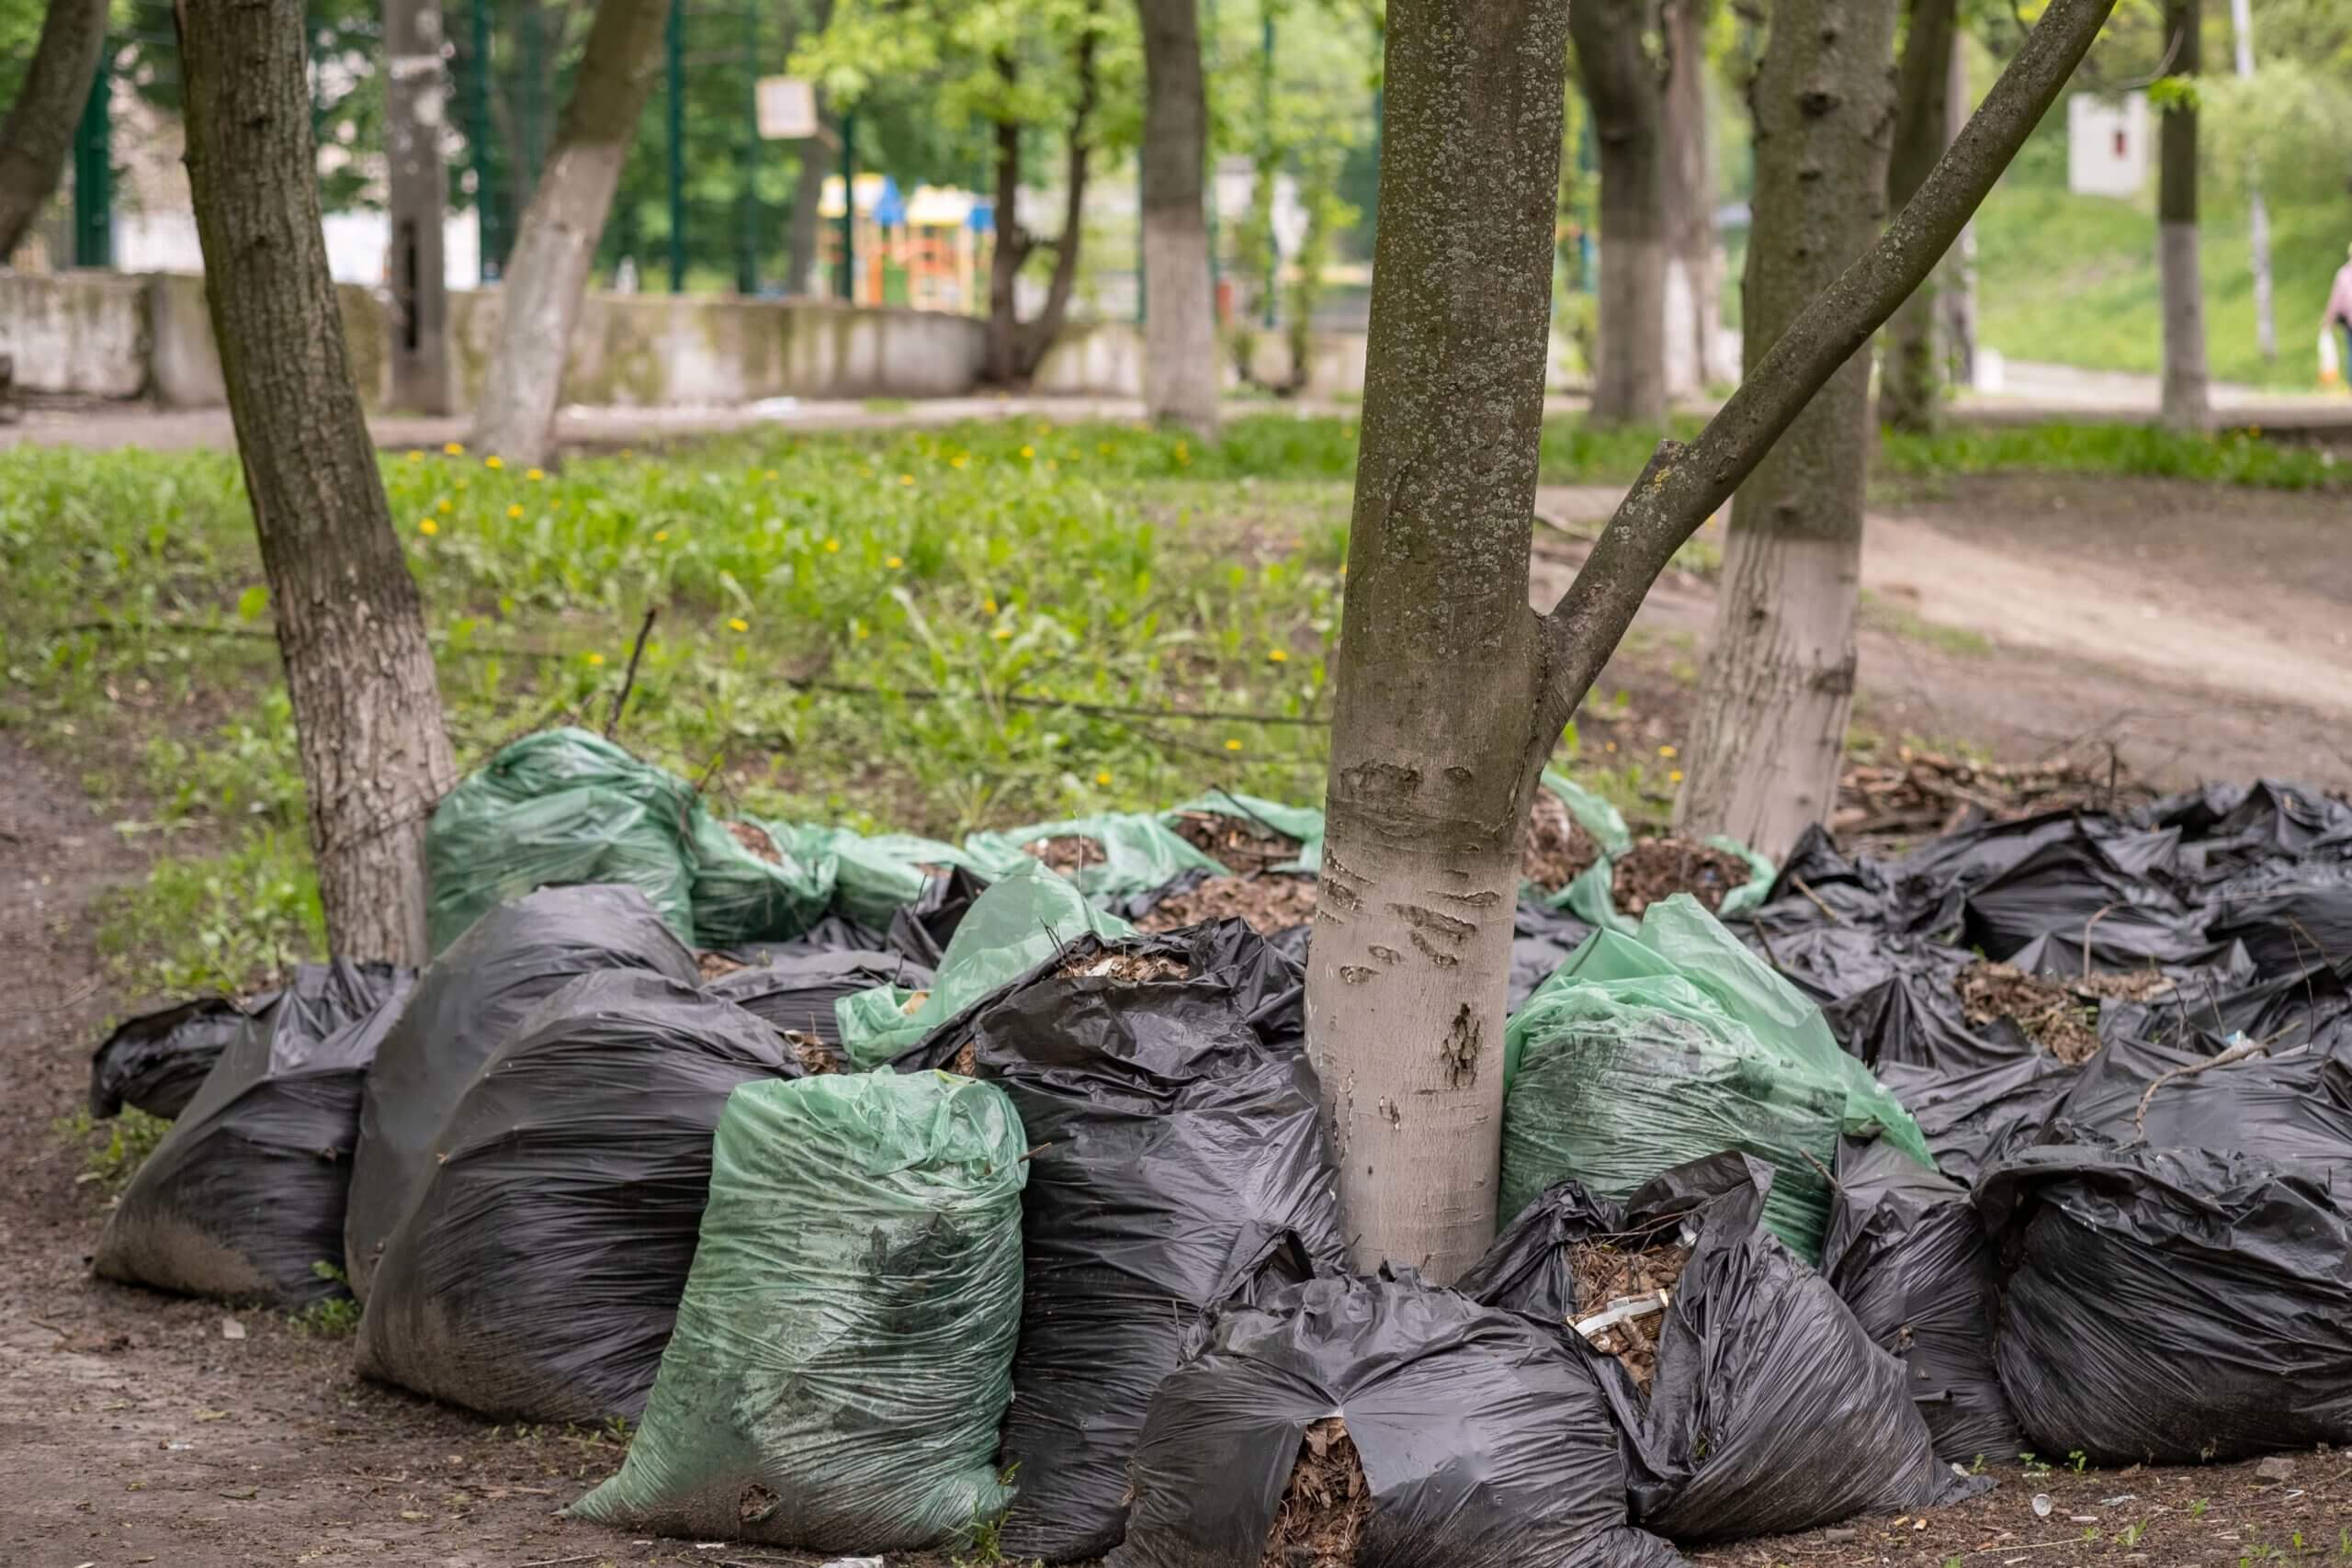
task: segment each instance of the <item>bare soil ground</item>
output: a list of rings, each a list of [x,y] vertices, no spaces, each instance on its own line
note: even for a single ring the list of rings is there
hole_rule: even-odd
[[[375,1563],[509,1568],[652,1562],[808,1563],[818,1560],[759,1549],[641,1540],[552,1516],[619,1462],[619,1445],[606,1433],[497,1427],[356,1378],[346,1339],[304,1337],[282,1315],[175,1300],[93,1280],[87,1269],[106,1197],[53,1123],[80,1106],[99,1026],[138,1003],[106,982],[93,945],[96,901],[145,869],[62,768],[0,729],[0,1107],[7,1192],[0,1201],[0,1563],[11,1568]],[[2352,744],[2339,742],[2352,693],[2342,682],[2352,569],[2341,502],[2181,486],[2007,478],[1958,484],[1937,497],[1885,509],[1869,533],[1860,719],[1888,736],[1966,740],[2020,761],[2087,736],[2112,739],[2127,764],[2165,782],[2284,772],[2326,786],[2352,781]],[[1911,1525],[1872,1521],[1699,1554],[1705,1563],[1815,1568],[1820,1564],[2222,1563],[2306,1555],[2352,1562],[2352,1460],[2302,1455],[2284,1483],[2243,1467],[2004,1476],[1991,1495]],[[1586,726],[1630,757],[1683,739],[1713,588],[1687,575],[1662,585],[1601,690],[1628,692],[1627,705]],[[1575,553],[1547,545],[1536,592],[1547,601],[1564,584]],[[1550,491],[1546,507],[1604,516],[1612,496]],[[2037,1491],[2054,1498],[2047,1518],[2030,1509]]]

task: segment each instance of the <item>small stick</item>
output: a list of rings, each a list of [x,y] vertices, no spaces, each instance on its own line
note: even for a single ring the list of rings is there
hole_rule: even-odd
[[[2168,1070],[2153,1079],[2142,1096],[2135,1111],[2135,1134],[2144,1140],[2144,1115],[2152,1098],[2158,1089],[2172,1079],[2196,1075],[2211,1069],[2266,1055],[2268,1049],[2267,1043],[2248,1039],[2207,1060]]]
[[[2097,911],[2086,920],[2082,937],[2083,966],[2083,976],[2086,980],[2092,972],[2092,956],[2091,935],[2093,928],[2108,915],[2123,907],[2121,902],[2111,903]]]
[[[627,701],[631,694],[642,654],[658,614],[658,606],[649,605],[636,637],[628,661],[623,683],[613,701],[609,716],[604,728],[604,735],[608,739],[615,738]]]
[[[1794,887],[1818,908],[1833,924],[1843,924],[1842,919],[1830,906],[1811,888],[1801,876],[1792,876],[1792,881]]]

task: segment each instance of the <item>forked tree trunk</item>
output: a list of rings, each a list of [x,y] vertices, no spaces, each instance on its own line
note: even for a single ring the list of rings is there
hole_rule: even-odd
[[[2196,430],[2209,423],[2209,386],[2199,245],[2198,119],[2193,96],[2170,100],[2162,113],[2159,132],[2158,250],[2162,323],[2161,412],[2165,424]],[[2201,66],[2199,0],[2165,0],[2165,36],[2172,53],[2171,75],[2188,79],[2192,86]]]
[[[1060,236],[1047,243],[1055,254],[1055,265],[1038,316],[1024,323],[1019,320],[1017,282],[1020,270],[1039,243],[1017,222],[1021,125],[1011,120],[995,126],[997,243],[992,252],[985,378],[1008,388],[1026,385],[1063,329],[1077,280],[1083,236],[1083,212],[1090,175],[1091,119],[1097,103],[1096,41],[1091,7],[1074,53],[1079,94],[1066,134],[1065,199]],[[1010,86],[1012,65],[1008,59],[999,64]]]
[[[1947,103],[1956,37],[1957,0],[1910,0],[1908,26],[1897,73],[1894,141],[1887,170],[1889,204],[1897,209],[1911,198],[1943,152],[1948,135]],[[1940,288],[1933,277],[1899,309],[1883,335],[1879,397],[1879,423],[1896,431],[1927,434],[1939,423],[1943,362],[1938,347]]]
[[[632,138],[654,77],[670,0],[600,0],[559,130],[558,141],[525,211],[503,283],[498,330],[476,423],[475,445],[518,466],[543,464],[549,454],[564,363],[591,267]]]
[[[1141,155],[1141,231],[1147,309],[1145,333],[1145,399],[1148,418],[1180,425],[1213,440],[1217,429],[1220,378],[1204,203],[1207,149],[1207,117],[1196,0],[1138,0],[1147,79]]]
[[[1843,365],[1738,491],[1730,518],[1716,620],[1677,821],[1691,832],[1728,833],[1777,858],[1804,827],[1829,815],[1852,697],[1865,480],[1871,439],[1867,353]],[[1894,0],[1778,0],[1752,93],[1758,171],[1744,298],[1747,367],[1752,376],[1781,332],[1871,244],[1884,218],[1893,118]]]
[[[1663,76],[1643,40],[1649,9],[1646,0],[1579,0],[1569,7],[1578,73],[1592,116],[1600,178],[1600,262],[1596,360],[1589,419],[1596,424],[1660,424],[1667,412],[1666,341],[1667,187]]]
[[[1017,348],[1017,279],[1034,243],[1018,217],[1018,205],[1022,126],[1018,120],[1007,119],[994,123],[995,180],[995,230],[991,254],[985,363],[987,379],[1001,386],[1013,382]],[[999,69],[1010,74],[1010,62],[1001,62]]]
[[[1566,0],[1391,0],[1387,17],[1386,115],[1367,375],[1329,777],[1324,880],[1307,983],[1308,1027],[1357,1263],[1397,1260],[1447,1281],[1481,1253],[1496,1226],[1500,1041],[1521,824],[1537,771],[1674,552],[1753,470],[1819,389],[1841,373],[1941,256],[2083,57],[2115,0],[2052,0],[1981,110],[1908,209],[1749,363],[1749,374],[1694,442],[1663,442],[1557,604],[1542,617],[1526,609],[1531,512],[1537,472]],[[1814,22],[1840,0],[1787,0]],[[1889,20],[1874,31],[1883,99]],[[1873,203],[1883,195],[1882,165],[1863,183]]]
[[[324,243],[317,192],[302,0],[180,0],[176,9],[186,107],[187,160],[206,271],[209,310],[260,544],[294,718],[330,946],[338,955],[418,964],[427,959],[424,838],[428,814],[456,779],[418,593],[395,535],[348,360]]]
[[[55,189],[100,58],[108,18],[108,0],[50,0],[38,44],[0,132],[0,267],[5,267],[34,220]]]
[[[1720,293],[1715,266],[1715,176],[1704,38],[1707,0],[1667,0],[1661,10],[1668,61],[1662,119],[1666,171],[1667,265],[1663,286],[1665,315],[1663,351],[1668,398],[1694,398],[1703,394],[1718,355]]]

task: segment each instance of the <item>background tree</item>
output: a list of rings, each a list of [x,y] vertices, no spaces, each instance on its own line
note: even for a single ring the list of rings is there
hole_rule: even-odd
[[[2210,414],[2202,283],[2199,252],[2198,91],[2201,60],[2199,0],[2164,0],[2165,43],[2170,58],[2169,73],[2150,91],[2161,109],[2159,131],[2158,256],[2162,301],[2163,364],[2161,399],[2164,423],[2179,428],[2202,428]]]
[[[441,9],[436,0],[384,0],[384,54],[388,78],[387,187],[391,243],[388,268],[390,404],[396,408],[434,414],[448,412],[450,404],[444,226],[445,172],[440,143],[448,97],[444,64]]]
[[[1869,355],[1843,365],[1740,488],[1731,511],[1714,626],[1676,819],[1692,833],[1727,833],[1777,857],[1831,808],[1852,694],[1864,495],[1871,443]],[[1869,246],[1884,219],[1893,118],[1894,0],[1777,0],[1750,100],[1755,127],[1757,180],[1743,297],[1746,368],[1752,375],[1782,331]]]
[[[1140,175],[1140,213],[1145,296],[1145,400],[1148,418],[1184,426],[1212,440],[1217,432],[1220,376],[1205,209],[1209,121],[1203,66],[1197,0],[1136,0],[1142,30],[1145,84]]]
[[[1541,617],[1527,607],[1531,521],[1537,470],[1559,134],[1564,0],[1394,0],[1388,15],[1387,109],[1367,375],[1329,773],[1324,877],[1308,976],[1308,1027],[1359,1265],[1392,1258],[1448,1280],[1481,1254],[1495,1230],[1501,1034],[1520,835],[1537,772],[1675,549],[1739,486],[1823,386],[1842,371],[1934,265],[2064,85],[2115,0],[2055,0],[1924,187],[1871,247],[1750,357],[1746,379],[1695,440],[1662,442],[1558,604]],[[1794,0],[1783,14],[1820,14],[1826,0]]]
[[[1667,410],[1665,321],[1668,237],[1665,69],[1645,40],[1653,24],[1653,0],[1581,0],[1568,8],[1577,73],[1589,109],[1599,167],[1600,249],[1597,340],[1589,418],[1595,424],[1662,424]]]
[[[475,425],[475,444],[516,464],[540,465],[548,458],[564,363],[589,274],[640,112],[650,90],[671,0],[598,0],[597,11],[549,160],[525,212],[501,291],[499,324]]]
[[[1959,42],[1957,0],[1909,0],[1906,28],[1896,78],[1894,138],[1888,164],[1887,191],[1890,206],[1898,209],[1909,200],[1940,156],[1947,142],[1952,55]],[[1894,430],[1924,434],[1935,429],[1940,414],[1942,377],[1938,348],[1939,288],[1933,277],[1897,311],[1884,333],[1879,400],[1879,422]]]
[[[1663,344],[1668,398],[1695,398],[1703,393],[1719,356],[1721,291],[1715,259],[1717,236],[1713,214],[1718,197],[1707,42],[1712,0],[1665,0],[1660,11],[1666,70],[1662,106],[1667,263],[1663,289],[1666,316]]]
[[[4,266],[56,187],[96,73],[107,26],[108,0],[50,0],[36,44],[0,131],[0,266]]]
[[[306,786],[311,838],[332,951],[345,956],[419,964],[427,959],[424,838],[430,811],[456,779],[418,593],[395,536],[346,353],[322,228],[300,0],[182,0],[177,17],[187,96],[187,159],[206,268],[208,305],[263,558]]]

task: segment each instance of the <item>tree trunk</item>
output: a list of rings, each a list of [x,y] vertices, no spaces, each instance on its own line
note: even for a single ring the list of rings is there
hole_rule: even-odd
[[[2258,350],[2266,361],[2276,360],[2277,342],[2269,222],[2256,161],[2249,154],[2245,167],[2248,204],[2251,279]],[[2231,0],[2234,73],[2242,81],[2254,78],[2256,71],[2250,0]]]
[[[1091,6],[1076,48],[1075,71],[1079,92],[1066,136],[1065,207],[1059,237],[1054,243],[1056,261],[1040,313],[1033,321],[1018,326],[1012,369],[1016,383],[1027,384],[1061,332],[1077,281],[1083,238],[1084,200],[1088,188],[1092,115],[1097,105],[1096,38]]]
[[[1973,387],[1976,344],[1976,241],[1973,218],[1939,269],[1942,282],[1937,296],[1939,310],[1939,326],[1949,381],[1962,389]],[[1969,120],[1973,106],[1970,85],[1965,33],[1956,29],[1951,58],[1946,97],[1947,121],[1945,142],[1948,148]]]
[[[5,123],[0,123],[0,268],[5,268],[32,222],[55,189],[96,71],[108,20],[108,0],[50,0],[39,41]]]
[[[1910,200],[1944,151],[1948,136],[1947,103],[1956,37],[1957,0],[1910,0],[1908,26],[1896,78],[1894,138],[1888,168],[1888,204],[1896,210]],[[1879,422],[1892,430],[1930,434],[1939,422],[1942,379],[1937,329],[1939,286],[1932,278],[1899,309],[1883,336]]]
[[[1667,174],[1663,76],[1643,42],[1646,0],[1579,0],[1569,7],[1579,74],[1592,116],[1600,177],[1600,267],[1596,360],[1589,419],[1599,425],[1662,423],[1667,411],[1666,344]]]
[[[2201,429],[2209,419],[2209,390],[2198,233],[2197,112],[2192,91],[2165,103],[2159,129],[2158,255],[2162,302],[2162,419],[2166,425],[2186,429]],[[2192,89],[2200,68],[2200,7],[2198,0],[2165,0],[2165,35],[2172,51],[2171,76],[2184,79]]]
[[[1740,489],[1731,513],[1716,620],[1677,821],[1690,832],[1728,833],[1777,858],[1833,807],[1839,758],[1852,698],[1864,490],[1870,444],[1868,355],[1846,362]],[[1744,299],[1749,375],[1798,312],[1869,248],[1883,220],[1894,106],[1891,71],[1894,0],[1779,0],[1752,92],[1758,172]]]
[[[1196,0],[1137,0],[1143,36],[1146,84],[1141,172],[1141,229],[1146,299],[1145,398],[1148,416],[1214,439],[1217,429],[1220,374],[1204,207],[1208,127]]]
[[[557,142],[525,211],[501,289],[500,322],[476,426],[476,446],[517,465],[542,465],[548,457],[564,364],[592,264],[637,124],[652,85],[670,0],[601,0],[559,129]]]
[[[783,288],[789,297],[808,297],[817,292],[816,273],[822,185],[827,174],[826,141],[821,137],[802,142],[787,233],[786,276]],[[786,6],[786,56],[804,29],[809,36],[821,33],[830,24],[833,0],[811,0],[804,19],[798,18],[797,6]],[[815,96],[820,130],[833,129],[824,111],[823,93],[817,89]]]
[[[439,141],[447,94],[442,58],[442,20],[438,0],[386,0],[388,205],[392,234],[387,277],[390,295],[390,398],[392,408],[431,414],[447,413],[450,407],[447,335],[447,318],[443,227],[445,176]]]
[[[1557,604],[1543,617],[1527,611],[1530,515],[1537,471],[1560,106],[1563,0],[1390,0],[1379,220],[1364,403],[1328,788],[1324,883],[1307,980],[1308,1028],[1357,1263],[1413,1263],[1444,1281],[1478,1256],[1496,1224],[1499,1048],[1521,818],[1537,771],[1675,551],[1746,479],[1825,384],[1855,369],[1857,354],[1932,268],[2056,98],[2115,0],[2052,0],[1985,103],[1909,208],[1792,321],[1752,355],[1747,376],[1694,442],[1663,441]],[[1873,207],[1883,195],[1883,164],[1838,181]],[[1892,14],[1871,28],[1881,62],[1874,96],[1883,100]],[[1815,28],[1828,0],[1790,0]],[[1849,396],[1848,424],[1859,427],[1867,409]]]
[[[1663,284],[1665,318],[1663,351],[1668,398],[1696,398],[1703,394],[1718,355],[1720,294],[1714,269],[1716,187],[1704,39],[1707,0],[1666,0],[1662,17],[1668,58],[1662,119],[1666,175],[1667,266]]]
[[[986,340],[986,379],[1001,387],[1014,382],[1017,354],[1017,279],[1033,243],[1018,217],[1021,124],[1009,119],[995,122],[995,235],[991,252],[989,311]],[[1010,74],[1009,60],[999,66]]]
[[[302,0],[181,0],[176,8],[186,107],[187,160],[206,271],[209,310],[263,557],[306,785],[311,835],[332,951],[342,956],[419,964],[427,960],[424,839],[429,812],[456,780],[419,596],[396,537],[348,359],[321,228]]]

